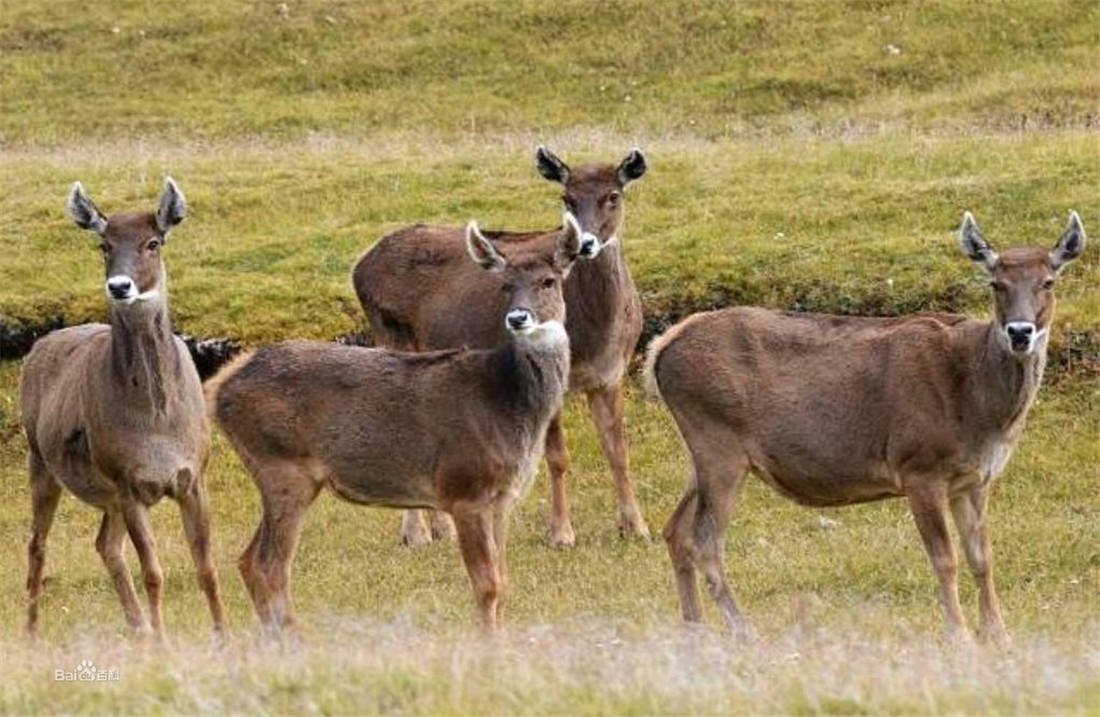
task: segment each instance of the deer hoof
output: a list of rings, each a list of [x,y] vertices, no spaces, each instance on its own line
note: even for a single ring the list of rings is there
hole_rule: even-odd
[[[629,515],[625,514],[621,516],[619,523],[619,532],[621,537],[626,538],[638,538],[649,541],[650,537],[650,532],[643,518],[639,515],[635,513]]]
[[[574,531],[569,521],[561,525],[551,526],[548,538],[551,545],[557,548],[569,548],[575,546],[576,540]]]

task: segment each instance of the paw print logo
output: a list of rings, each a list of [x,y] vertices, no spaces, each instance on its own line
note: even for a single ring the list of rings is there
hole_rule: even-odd
[[[96,679],[96,669],[94,663],[88,660],[82,660],[77,666],[76,671],[77,679],[80,681],[92,681]]]

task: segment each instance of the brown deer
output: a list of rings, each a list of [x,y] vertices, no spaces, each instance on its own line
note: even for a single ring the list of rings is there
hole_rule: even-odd
[[[572,169],[541,145],[536,151],[537,169],[546,178],[564,185],[562,199],[568,211],[575,215],[583,233],[580,257],[564,287],[571,351],[570,390],[584,392],[615,480],[622,535],[649,536],[630,478],[623,417],[623,377],[642,330],[642,308],[622,251],[623,189],[646,172],[646,160],[636,148],[619,165],[591,164]],[[376,344],[413,352],[466,346],[486,348],[497,345],[504,339],[498,317],[505,302],[497,277],[487,273],[473,275],[464,256],[462,229],[413,225],[387,235],[359,259],[352,274],[353,285],[369,319]],[[546,456],[551,480],[550,540],[555,545],[568,546],[576,543],[563,484],[570,460],[559,415],[554,417],[547,432]],[[552,240],[559,230],[544,232],[491,232],[486,234],[500,246],[540,245]],[[419,512],[407,512],[402,526],[402,541],[410,546],[430,542],[433,537]],[[436,537],[449,536],[450,528],[436,516],[432,526]]]
[[[695,477],[663,531],[674,568],[683,618],[701,620],[695,577],[698,569],[732,630],[748,630],[722,570],[724,537],[744,475],[751,470],[784,496],[807,506],[838,506],[905,496],[939,581],[949,634],[967,636],[957,590],[955,554],[949,538],[946,514],[949,507],[979,590],[983,633],[998,641],[1006,636],[995,590],[986,515],[989,489],[1010,458],[1042,379],[1055,300],[1053,290],[1057,274],[1083,251],[1086,236],[1075,211],[1053,251],[1018,247],[996,254],[967,211],[958,234],[963,251],[990,274],[995,318],[985,322],[948,314],[871,318],[786,313],[756,308],[734,308],[692,315],[652,343],[645,371],[651,387],[667,404],[689,449]]]
[[[162,578],[148,509],[166,495],[178,502],[187,539],[217,632],[224,630],[225,618],[211,549],[209,513],[203,475],[209,448],[209,431],[199,377],[184,343],[171,334],[162,248],[172,229],[184,219],[187,203],[174,181],[168,178],[156,213],[119,213],[105,218],[78,182],[73,185],[66,208],[77,225],[98,235],[105,262],[110,324],[88,324],[56,331],[37,341],[24,363],[21,384],[22,418],[29,446],[28,460],[33,514],[29,554],[27,631],[33,635],[36,628],[47,537],[63,487],[104,513],[96,544],[120,598],[127,622],[135,631],[146,632],[150,627],[137,601],[131,576],[123,556],[124,538],[128,533],[140,560],[153,633],[163,638],[161,603]]]
[[[444,510],[453,518],[482,621],[490,629],[499,621],[505,578],[506,529],[509,511],[533,480],[550,420],[560,411],[570,368],[562,284],[580,249],[581,233],[571,217],[552,248],[502,244],[499,251],[472,223],[466,230],[472,270],[497,276],[507,301],[498,318],[510,337],[494,349],[411,353],[301,341],[276,344],[235,361],[207,384],[207,399],[215,418],[244,461],[262,495],[263,516],[252,541],[239,560],[240,569],[262,623],[271,630],[295,625],[289,591],[291,565],[305,511],[326,484],[340,497],[359,504]],[[453,285],[454,298],[475,313],[468,285]]]

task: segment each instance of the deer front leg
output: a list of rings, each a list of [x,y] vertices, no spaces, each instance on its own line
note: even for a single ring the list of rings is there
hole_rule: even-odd
[[[494,538],[493,511],[491,506],[474,508],[455,507],[452,511],[462,556],[470,578],[483,628],[490,632],[496,630],[498,607],[503,585],[499,562],[499,553]]]
[[[967,560],[978,587],[983,637],[1002,644],[1008,641],[993,580],[993,558],[987,528],[987,511],[988,489],[983,486],[977,486],[951,500],[951,508]]]
[[[126,535],[126,524],[121,512],[116,509],[105,511],[96,540],[96,547],[113,582],[121,603],[128,625],[136,632],[145,632],[148,626],[137,599],[131,575],[123,554],[123,542]]]
[[[141,565],[143,580],[149,605],[151,627],[155,636],[160,640],[164,640],[161,593],[163,584],[163,572],[157,555],[154,536],[149,516],[148,507],[133,499],[126,501],[123,507],[123,518]]]
[[[946,487],[940,482],[914,481],[905,487],[910,506],[933,568],[940,582],[941,596],[949,636],[956,639],[968,639],[968,635],[958,595],[956,557],[951,543],[946,520]]]
[[[637,502],[628,471],[628,454],[623,417],[624,407],[623,388],[621,382],[617,385],[599,389],[588,394],[589,409],[599,435],[603,451],[610,464],[616,487],[620,515],[619,529],[622,536],[635,536],[648,539],[649,531]]]
[[[570,547],[576,544],[575,532],[571,524],[570,513],[564,485],[565,475],[570,467],[570,457],[561,422],[560,410],[551,420],[547,430],[545,442],[545,454],[550,477],[551,489],[551,512],[549,522],[549,542],[556,547]]]
[[[206,597],[216,632],[221,635],[225,628],[225,612],[220,593],[217,571],[211,553],[210,526],[208,502],[204,483],[201,474],[179,500],[179,504],[183,526],[197,572],[198,582]]]

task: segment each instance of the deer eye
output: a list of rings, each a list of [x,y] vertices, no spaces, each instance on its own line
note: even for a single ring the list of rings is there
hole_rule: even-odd
[[[1054,286],[1055,282],[1053,278],[1047,278],[1042,282],[1041,287],[1044,290],[1051,290]]]
[[[618,204],[621,198],[620,192],[613,192],[607,196],[607,202],[613,206]]]
[[[99,248],[104,255],[110,254],[111,249],[110,245],[106,242],[99,243]]]
[[[551,277],[542,280],[542,287],[548,289],[554,287],[556,280]]]
[[[506,283],[501,286],[501,291],[506,293],[510,292],[514,290],[514,284]]]
[[[989,282],[989,286],[993,288],[994,290],[999,291],[1003,291],[1007,288],[1005,284],[1000,281],[994,280]]]
[[[160,246],[162,242],[158,239],[154,238],[148,242],[146,246],[147,250],[152,251],[156,251]]]

